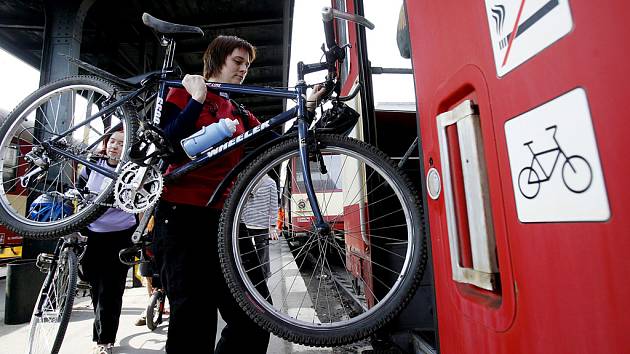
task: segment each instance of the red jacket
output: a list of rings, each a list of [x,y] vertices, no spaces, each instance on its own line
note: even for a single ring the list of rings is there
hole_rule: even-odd
[[[218,159],[212,161],[206,165],[183,176],[176,181],[167,185],[164,190],[162,198],[167,201],[175,203],[205,206],[216,188],[226,175],[242,158],[244,149],[240,147]],[[218,121],[222,118],[238,119],[240,123],[233,136],[239,135],[245,132],[245,126],[252,128],[261,124],[252,113],[248,114],[249,124],[244,124],[241,117],[232,113],[237,109],[230,100],[208,91],[207,96],[200,114],[195,123],[195,131]],[[167,95],[166,102],[173,103],[183,111],[191,97],[184,88],[172,88]],[[166,174],[190,161],[187,157],[184,161],[169,164]],[[215,208],[222,208],[228,192],[227,190],[217,204],[211,206]],[[172,144],[179,144],[178,140]]]

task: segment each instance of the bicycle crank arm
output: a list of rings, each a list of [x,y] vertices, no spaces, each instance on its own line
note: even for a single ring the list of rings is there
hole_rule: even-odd
[[[155,205],[154,205],[144,212],[143,216],[133,233],[131,239],[133,244],[139,244],[146,228],[152,215],[153,215],[153,211],[155,207]]]

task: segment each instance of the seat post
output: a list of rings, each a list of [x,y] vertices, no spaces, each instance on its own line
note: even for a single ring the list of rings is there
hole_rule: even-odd
[[[174,39],[163,36],[161,40],[161,45],[166,47],[166,52],[164,58],[162,70],[162,77],[166,76],[166,71],[172,68],[174,58],[176,43]]]

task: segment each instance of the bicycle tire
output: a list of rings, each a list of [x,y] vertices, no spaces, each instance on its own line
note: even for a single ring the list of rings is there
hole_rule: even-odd
[[[592,169],[589,164],[587,160],[583,157],[578,155],[574,155],[566,158],[562,168],[562,180],[566,188],[573,192],[578,194],[584,192],[589,189],[592,183],[593,177]],[[583,173],[586,173],[588,177],[587,182],[580,185],[574,185],[569,177],[572,175],[567,168],[568,165],[573,171],[573,175],[579,174],[579,171],[575,170],[574,166],[578,166],[581,162],[585,168]]]
[[[529,167],[525,167],[519,173],[517,182],[520,193],[526,198],[531,199],[535,198],[538,194],[540,190],[540,186],[541,184],[540,179],[537,172],[533,168]],[[526,190],[526,186],[535,184],[535,190],[533,193],[529,190]],[[536,177],[534,182],[530,182],[530,177],[532,174]],[[525,172],[528,175],[524,175]]]
[[[38,297],[34,311],[31,319],[27,347],[27,354],[41,354],[46,353],[55,354],[59,352],[69,322],[76,293],[77,275],[77,257],[73,248],[65,248],[61,253],[59,258],[54,267],[51,268]]]
[[[164,297],[162,293],[158,290],[153,293],[149,304],[146,311],[146,324],[148,328],[152,331],[156,329],[161,322]]]
[[[53,136],[58,136],[68,132],[69,127],[75,127],[105,105],[118,89],[113,84],[93,76],[77,76],[66,78],[47,84],[29,95],[11,112],[0,127],[0,170],[4,171],[0,182],[0,221],[10,229],[27,238],[38,239],[52,239],[78,230],[95,220],[104,212],[114,185],[113,180],[99,193],[79,193],[71,197],[64,194],[70,190],[77,190],[78,175],[83,164],[68,159],[43,147],[42,142]],[[134,140],[137,123],[137,113],[130,105],[120,106],[110,117],[100,117],[81,127],[57,143],[64,151],[70,151],[87,160],[98,147],[106,129],[121,122],[124,129],[124,144],[120,162],[115,169],[117,173],[128,159],[127,153]],[[44,194],[53,202],[63,206],[60,216],[37,221],[29,219],[27,203],[32,203],[35,198]],[[45,156],[49,161],[40,172],[33,174],[30,181],[23,186],[25,176],[37,168],[26,155],[40,148],[44,150],[35,156]],[[43,128],[36,131],[36,126]]]
[[[319,252],[303,251],[310,257],[301,257],[302,261],[314,257],[318,259],[314,266],[304,267],[295,261],[298,257],[290,251],[286,240],[270,242],[271,276],[260,282],[260,273],[254,273],[254,269],[260,269],[260,264],[252,263],[249,243],[242,233],[241,214],[251,192],[260,179],[267,173],[278,175],[277,168],[298,165],[298,138],[282,141],[266,150],[240,174],[225,204],[221,217],[218,244],[221,267],[231,292],[244,311],[261,327],[289,341],[312,346],[335,346],[354,342],[370,335],[382,327],[399,313],[412,297],[424,273],[427,259],[427,246],[423,223],[423,212],[418,193],[410,182],[381,151],[363,142],[341,135],[317,135],[318,146],[322,154],[321,162],[328,170],[329,176],[310,170],[314,180],[326,180],[324,189],[336,190],[340,186],[349,199],[343,202],[344,248],[331,236],[319,236],[315,233],[307,234],[312,245],[318,243]],[[363,258],[345,243],[361,240],[350,224],[351,218],[358,218],[357,212],[351,210],[359,195],[366,198],[362,202],[372,214],[371,219],[363,225],[371,231],[364,236],[369,239],[370,255]],[[322,193],[318,193],[318,202],[324,213],[332,209],[333,192],[328,198]],[[396,221],[404,224],[391,226],[387,234],[390,238],[378,235],[379,223]],[[360,279],[361,289],[350,290],[342,283],[350,278]],[[393,250],[401,259],[385,264],[380,257]],[[363,170],[365,176],[353,179],[359,181],[355,186],[343,171],[346,166],[351,175],[355,170],[355,177]],[[366,266],[354,277],[351,272],[351,261],[357,261]],[[294,295],[306,288],[296,313]],[[401,271],[395,275],[383,276],[385,266]],[[394,200],[377,199],[388,193],[390,187]],[[390,213],[396,201],[400,203],[400,213]],[[299,277],[305,283],[290,294]],[[333,172],[333,166],[343,163],[339,173]],[[329,221],[331,225],[338,223],[341,214]],[[336,252],[341,264],[332,266]],[[285,197],[296,198],[295,193],[282,192]],[[388,291],[376,282],[393,286]],[[311,282],[319,271],[318,284]],[[283,292],[275,289],[285,283]],[[328,304],[319,299],[320,291]],[[337,155],[342,156],[337,163],[333,162]],[[362,289],[364,300],[356,291]],[[300,315],[303,305],[309,308]],[[355,189],[359,190],[353,199]],[[306,299],[308,293],[311,305]]]

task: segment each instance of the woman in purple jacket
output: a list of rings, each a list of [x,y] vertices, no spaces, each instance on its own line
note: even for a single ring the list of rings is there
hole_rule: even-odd
[[[97,343],[93,353],[102,354],[112,354],[118,328],[122,305],[122,299],[129,267],[120,262],[118,255],[120,250],[131,246],[131,236],[137,224],[136,216],[117,208],[109,208],[104,214],[82,231],[88,240],[85,254],[81,262],[86,277],[91,286],[91,295],[95,317],[93,328],[93,341]],[[117,166],[123,147],[123,131],[116,131],[105,142],[104,156],[97,161],[98,165],[106,168],[113,169]],[[111,180],[98,173],[89,173],[85,168],[81,174],[87,188],[95,192],[99,191]]]

